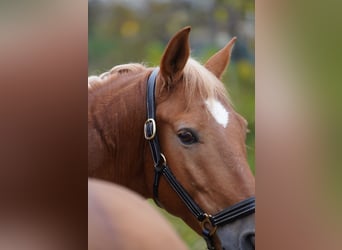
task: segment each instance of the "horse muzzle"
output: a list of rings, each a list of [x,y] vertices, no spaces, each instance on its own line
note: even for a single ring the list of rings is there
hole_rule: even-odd
[[[255,227],[254,214],[250,214],[250,215],[225,225],[221,227],[218,227],[216,233],[220,241],[221,248],[224,250],[255,250]]]

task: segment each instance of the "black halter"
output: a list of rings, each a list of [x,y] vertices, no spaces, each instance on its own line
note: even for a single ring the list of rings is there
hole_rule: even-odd
[[[203,236],[207,243],[208,249],[214,249],[213,239],[212,237],[216,230],[217,226],[221,226],[248,215],[255,212],[255,198],[253,197],[244,200],[225,209],[214,215],[206,214],[191,197],[183,187],[177,180],[171,171],[167,164],[165,156],[161,152],[160,146],[157,134],[155,99],[155,94],[156,78],[160,68],[155,68],[149,77],[147,84],[147,119],[144,126],[144,134],[149,143],[151,149],[155,172],[153,188],[153,198],[156,204],[161,207],[161,204],[158,197],[158,193],[159,181],[162,174],[165,177],[167,181],[191,212],[197,219],[201,225]]]

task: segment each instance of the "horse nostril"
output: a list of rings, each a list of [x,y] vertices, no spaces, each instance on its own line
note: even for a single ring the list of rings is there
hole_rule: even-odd
[[[239,239],[241,239],[240,244],[240,248],[238,249],[245,250],[254,250],[255,248],[255,233],[253,232],[254,233],[250,233],[243,235],[243,237]]]
[[[250,235],[249,239],[251,243],[252,246],[255,247],[255,234],[251,235]]]
[[[245,241],[246,239],[246,249],[255,249],[255,235],[256,234],[252,233],[247,235]]]

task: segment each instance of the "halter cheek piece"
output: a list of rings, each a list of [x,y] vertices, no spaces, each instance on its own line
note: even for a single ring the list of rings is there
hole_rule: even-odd
[[[149,77],[147,84],[147,119],[144,125],[144,135],[150,146],[154,163],[154,169],[155,171],[153,189],[153,199],[158,206],[162,207],[158,197],[158,190],[160,177],[163,175],[167,181],[184,203],[190,211],[198,220],[201,226],[203,236],[207,243],[208,249],[213,250],[214,246],[212,237],[216,231],[217,227],[224,225],[255,212],[255,198],[251,197],[244,200],[225,209],[214,215],[206,214],[191,197],[183,187],[177,180],[168,166],[165,157],[161,152],[160,146],[157,134],[156,119],[155,94],[156,78],[160,68],[155,68]]]

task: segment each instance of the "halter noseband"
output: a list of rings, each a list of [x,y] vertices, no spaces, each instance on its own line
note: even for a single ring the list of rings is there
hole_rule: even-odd
[[[209,250],[215,249],[212,237],[216,231],[217,226],[221,226],[231,222],[255,212],[255,198],[251,197],[244,200],[225,209],[214,215],[206,214],[191,197],[184,188],[178,181],[167,164],[165,156],[161,153],[160,144],[158,139],[156,121],[155,94],[156,78],[159,72],[159,68],[155,68],[149,77],[147,84],[147,119],[144,125],[144,135],[146,140],[148,140],[151,150],[154,163],[154,169],[155,171],[153,189],[153,199],[158,206],[162,207],[158,197],[158,190],[160,177],[163,175],[167,181],[184,203],[190,211],[197,219],[201,226],[203,236],[206,241]]]

